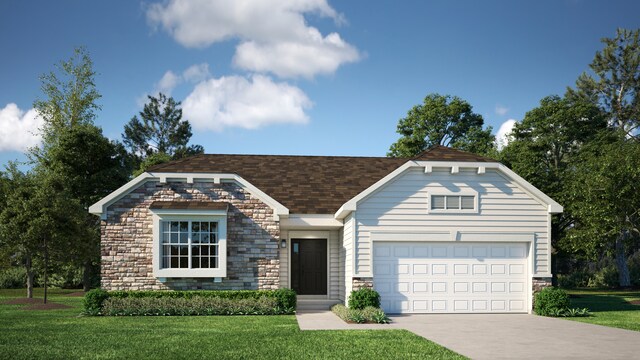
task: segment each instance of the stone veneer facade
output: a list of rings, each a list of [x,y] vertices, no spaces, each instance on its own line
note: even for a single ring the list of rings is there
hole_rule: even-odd
[[[280,233],[279,223],[273,220],[273,210],[236,183],[224,183],[198,182],[191,184],[180,182],[171,182],[164,184],[150,180],[112,204],[107,208],[106,219],[101,222],[101,265],[102,287],[107,290],[150,290],[173,289],[177,290],[218,289],[240,290],[245,289],[279,289],[279,271],[280,263],[278,252]],[[220,282],[214,282],[212,278],[168,278],[162,282],[153,275],[153,218],[149,206],[154,201],[218,201],[230,203],[227,215],[227,276]]]
[[[369,277],[353,277],[352,280],[352,290],[358,290],[364,288],[374,289],[373,288],[373,278]]]

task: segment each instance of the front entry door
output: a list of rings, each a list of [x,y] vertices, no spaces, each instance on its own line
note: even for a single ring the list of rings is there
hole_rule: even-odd
[[[327,239],[291,239],[291,285],[298,295],[327,295]]]

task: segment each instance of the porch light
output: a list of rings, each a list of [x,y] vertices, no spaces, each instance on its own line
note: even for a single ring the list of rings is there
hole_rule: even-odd
[[[281,248],[286,248],[287,246],[286,239],[281,239]]]

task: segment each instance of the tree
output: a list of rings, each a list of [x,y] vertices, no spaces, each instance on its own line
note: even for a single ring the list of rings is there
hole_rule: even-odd
[[[576,170],[571,180],[569,192],[570,196],[569,209],[576,218],[576,226],[568,233],[567,246],[576,251],[581,251],[594,260],[602,252],[615,254],[615,262],[618,270],[620,286],[627,287],[631,285],[625,250],[631,241],[637,241],[640,230],[640,199],[637,195],[640,188],[640,145],[636,142],[630,142],[619,136],[612,139],[610,136],[599,142],[593,142],[586,146],[575,163]]]
[[[515,124],[508,143],[499,154],[500,160],[528,181],[561,204],[567,204],[569,200],[568,182],[573,176],[575,162],[582,146],[593,139],[601,131],[607,127],[604,115],[596,105],[585,101],[568,99],[553,95],[542,99],[539,106],[526,113],[522,121]],[[561,214],[554,216],[552,222],[552,243],[557,251],[566,230],[573,225],[574,219],[570,211],[566,210]],[[552,266],[557,266],[555,260]],[[559,259],[554,255],[554,260]]]
[[[0,214],[0,246],[20,260],[25,268],[27,275],[27,296],[32,299],[36,265],[39,261],[45,280],[45,304],[47,298],[46,294],[47,276],[52,263],[63,261],[67,258],[69,248],[73,245],[69,240],[83,231],[77,221],[85,212],[81,206],[66,193],[62,181],[44,173],[30,172],[25,174],[19,171],[14,163],[9,165],[7,172],[11,185],[6,197],[6,202]]]
[[[467,102],[454,96],[435,94],[430,94],[425,97],[423,104],[417,105],[410,109],[406,117],[399,120],[396,131],[402,136],[391,146],[387,155],[394,157],[412,157],[435,145],[443,145],[481,154],[487,154],[493,149],[495,137],[491,134],[492,128],[483,129],[484,121],[481,115],[472,112],[472,106]]]
[[[127,181],[131,172],[131,164],[123,146],[104,137],[100,128],[90,124],[80,124],[60,135],[56,145],[50,148],[48,153],[46,170],[59,178],[64,179],[65,189],[70,197],[76,201],[85,210],[78,214],[78,222],[84,225],[83,231],[73,234],[75,240],[74,245],[70,250],[71,257],[70,261],[83,268],[83,286],[85,291],[89,290],[91,283],[92,273],[99,260],[100,230],[100,219],[88,213],[89,206],[106,196]]]
[[[96,73],[93,69],[93,63],[85,47],[79,47],[74,50],[74,54],[71,58],[56,65],[57,70],[41,76],[41,89],[46,99],[37,99],[34,103],[34,107],[44,121],[44,125],[40,130],[43,140],[43,146],[30,149],[30,154],[33,161],[38,162],[39,158],[46,155],[49,147],[55,145],[60,135],[70,128],[80,124],[93,124],[97,111],[102,108],[97,103],[101,96],[96,89],[94,78]]]
[[[40,131],[43,139],[42,146],[30,150],[31,159],[39,178],[56,179],[56,184],[62,185],[62,193],[69,197],[68,201],[77,203],[84,211],[71,213],[78,217],[73,221],[84,226],[80,230],[67,234],[70,241],[67,253],[68,261],[84,268],[83,282],[85,290],[88,290],[92,266],[99,258],[99,221],[87,212],[89,205],[116,189],[126,181],[131,170],[130,164],[126,162],[126,152],[123,146],[110,141],[103,136],[101,130],[93,124],[97,111],[102,108],[96,103],[101,97],[95,86],[93,64],[86,49],[78,47],[70,59],[62,62],[57,66],[55,71],[41,77],[42,83],[43,98],[34,102],[34,107],[45,121]]]
[[[7,166],[6,177],[10,186],[4,197],[3,207],[0,213],[0,246],[4,252],[16,258],[25,267],[27,278],[27,297],[32,299],[35,275],[34,270],[34,259],[38,252],[39,244],[37,240],[30,236],[26,230],[31,219],[29,213],[25,210],[28,208],[27,204],[32,195],[33,183],[32,178],[19,171],[15,163],[11,163]]]
[[[172,98],[160,93],[158,97],[148,96],[149,101],[144,106],[143,110],[139,114],[140,118],[134,116],[124,128],[123,140],[130,153],[141,162],[155,154],[165,154],[174,159],[180,158],[191,155],[203,153],[205,149],[200,145],[187,146],[192,135],[191,126],[187,120],[182,120],[182,110],[179,103]]]
[[[637,136],[640,122],[640,29],[633,30],[617,29],[616,38],[603,38],[602,41],[605,45],[603,50],[597,52],[593,61],[590,65],[593,75],[585,73],[581,74],[576,83],[576,90],[568,88],[567,93],[570,97],[587,99],[599,105],[607,115],[610,126],[620,129],[628,136]]]

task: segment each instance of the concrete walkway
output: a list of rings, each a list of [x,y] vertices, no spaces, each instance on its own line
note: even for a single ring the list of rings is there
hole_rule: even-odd
[[[413,315],[391,316],[392,323],[387,325],[369,324],[348,324],[329,311],[306,311],[295,314],[301,330],[327,330],[374,329],[379,330],[406,329],[472,359],[631,359],[640,359],[640,332],[619,329],[583,323],[562,319],[542,317],[533,315],[499,314]]]
[[[377,330],[386,330],[390,329],[389,325],[381,324],[349,324],[345,322],[332,312],[328,310],[302,310],[296,312],[296,317],[301,330]]]

